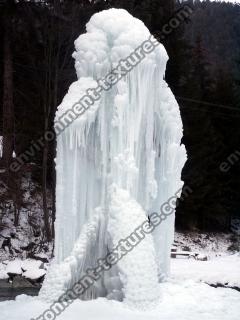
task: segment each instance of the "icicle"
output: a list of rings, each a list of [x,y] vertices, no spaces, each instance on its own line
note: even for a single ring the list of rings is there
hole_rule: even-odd
[[[51,266],[40,294],[42,298],[50,300],[56,299],[85,275],[86,269],[95,267],[99,258],[103,257],[118,244],[120,240],[128,236],[146,220],[149,212],[159,212],[162,203],[172,196],[182,186],[181,173],[186,157],[184,145],[180,145],[182,134],[182,125],[178,105],[171,91],[164,80],[165,69],[168,56],[163,46],[159,44],[152,53],[148,55],[128,73],[110,90],[103,90],[100,99],[58,136],[56,165],[57,175],[56,202],[57,206],[56,221],[55,261]],[[94,15],[87,25],[87,33],[79,37],[75,42],[75,66],[79,80],[72,84],[57,111],[56,122],[85,94],[87,89],[98,87],[97,80],[104,78],[120,60],[125,58],[150,37],[150,33],[143,23],[122,9],[110,9]],[[169,272],[170,249],[173,238],[174,213],[155,230],[153,235],[149,234],[113,268],[105,273],[81,298],[88,299],[100,296],[122,300],[132,306],[143,307],[153,303],[159,298],[158,279]]]

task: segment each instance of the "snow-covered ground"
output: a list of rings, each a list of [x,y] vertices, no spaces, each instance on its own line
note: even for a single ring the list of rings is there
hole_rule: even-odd
[[[238,237],[236,233],[209,233],[189,232],[185,233],[175,232],[175,236],[174,245],[178,251],[185,250],[189,250],[194,253],[194,252],[202,254],[207,255],[208,259],[211,259],[215,257],[224,256],[228,255],[233,253],[233,249],[235,246],[237,250],[237,245],[233,246],[236,244]],[[238,251],[240,250],[239,243],[238,245]]]
[[[161,300],[155,309],[143,312],[129,309],[122,303],[101,298],[96,300],[84,302],[82,301],[76,301],[57,318],[60,320],[79,320],[79,318],[86,320],[136,320],[146,319],[153,320],[157,319],[166,320],[172,319],[185,320],[201,320],[207,319],[210,320],[235,320],[239,319],[240,313],[240,293],[235,290],[223,288],[214,288],[197,281],[192,275],[194,272],[194,267],[196,267],[196,273],[199,273],[199,268],[196,266],[205,263],[191,260],[179,260],[177,265],[173,265],[173,279],[158,286],[161,294]],[[15,301],[6,301],[0,303],[1,312],[0,317],[1,320],[23,320],[36,319],[44,311],[49,308],[49,305],[35,298],[22,295],[18,297]],[[210,264],[207,272],[214,273],[214,264]],[[236,260],[239,266],[240,257],[235,257]],[[188,271],[192,268],[192,274]],[[219,263],[215,262],[215,267]],[[175,272],[177,268],[179,272]]]
[[[160,296],[161,296],[159,303],[154,309],[143,312],[129,309],[122,303],[101,298],[91,301],[86,302],[77,300],[58,317],[59,320],[79,320],[79,316],[85,320],[139,320],[144,319],[155,320],[168,320],[172,319],[185,320],[205,320],[237,320],[240,316],[240,292],[229,288],[214,288],[203,282],[215,284],[220,283],[240,287],[240,254],[225,256],[214,258],[208,261],[199,261],[192,259],[172,259],[172,275],[168,281],[159,285]],[[46,303],[41,301],[36,297],[31,297],[23,295],[17,297],[15,301],[6,301],[0,303],[0,320],[25,320],[36,319],[50,306]]]
[[[200,261],[193,259],[171,259],[171,266],[172,274],[168,281],[159,285],[160,300],[155,309],[149,310],[144,312],[129,309],[122,303],[101,298],[93,301],[76,301],[61,315],[56,319],[63,320],[79,320],[79,316],[84,320],[142,320],[168,320],[172,319],[185,320],[205,320],[234,320],[240,318],[240,292],[229,288],[215,288],[208,285],[209,284],[240,288],[240,253],[234,253],[228,250],[232,243],[232,234],[191,234],[175,233],[175,244],[178,250],[183,250],[188,248],[193,252],[199,252],[208,256],[209,261]],[[49,308],[48,304],[40,300],[36,297],[31,297],[22,295],[17,297],[15,301],[8,301],[0,302],[0,320],[24,320],[37,319],[45,310]],[[6,275],[7,268],[16,270],[20,268],[32,272],[40,267],[39,262],[30,260],[23,262],[17,260],[8,266],[0,263],[0,275]]]
[[[208,261],[200,261],[192,259],[172,259],[171,267],[172,269],[172,277],[175,279],[182,280],[182,281],[191,279],[196,282],[200,281],[215,285],[221,284],[222,285],[232,287],[236,287],[240,288],[240,254],[236,254],[228,256],[214,258]],[[239,294],[239,300],[240,298],[240,292]]]

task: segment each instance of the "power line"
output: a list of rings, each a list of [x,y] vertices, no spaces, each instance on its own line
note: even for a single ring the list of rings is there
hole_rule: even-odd
[[[211,110],[207,110],[193,106],[189,106],[185,105],[180,107],[183,108],[187,109],[185,108],[194,109],[190,111],[198,111],[206,113],[207,112],[213,114],[211,115],[215,115],[226,118],[229,117],[240,118],[240,114],[238,115],[230,114],[226,114],[218,112]]]
[[[220,108],[232,110],[240,112],[240,108],[237,108],[229,106],[218,104],[207,102],[202,100],[198,100],[184,97],[176,96],[177,99],[179,99],[191,102],[198,103],[205,105],[209,105],[214,106]]]

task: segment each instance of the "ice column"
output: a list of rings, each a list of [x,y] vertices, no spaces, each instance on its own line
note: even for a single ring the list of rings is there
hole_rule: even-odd
[[[148,55],[109,90],[102,90],[100,99],[61,133],[57,138],[57,154],[56,163],[57,177],[56,200],[56,224],[55,259],[49,271],[40,294],[44,299],[55,300],[84,275],[87,268],[96,266],[98,258],[102,258],[147,219],[148,214],[154,211],[159,212],[161,204],[174,194],[182,186],[181,171],[186,159],[185,147],[181,145],[182,125],[178,104],[164,79],[164,75],[168,56],[161,43]],[[150,36],[149,31],[141,21],[131,16],[127,11],[120,9],[110,9],[93,15],[86,27],[87,31],[75,41],[74,59],[78,80],[71,85],[56,113],[56,123],[86,92],[90,88],[97,88],[98,80],[104,78],[121,60],[126,58]],[[158,280],[169,271],[170,249],[173,238],[174,222],[174,213],[151,234],[147,236],[112,269],[104,273],[98,281],[82,295],[83,300],[103,296],[124,301],[131,305],[140,306],[154,302],[159,298]]]

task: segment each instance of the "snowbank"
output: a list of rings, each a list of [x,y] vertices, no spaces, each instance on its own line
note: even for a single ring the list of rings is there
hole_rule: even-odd
[[[199,261],[192,259],[172,259],[171,264],[171,271],[173,279],[179,279],[184,280],[191,279],[197,281],[202,281],[211,284],[220,284],[225,285],[231,287],[236,287],[240,288],[240,254],[230,255],[231,256],[220,257],[207,261]]]
[[[205,284],[198,283],[188,280],[189,281],[171,282],[162,284],[158,287],[162,294],[162,300],[155,309],[145,312],[141,312],[127,308],[122,303],[102,298],[86,302],[77,300],[61,315],[56,318],[59,320],[79,320],[79,318],[86,320],[165,320],[221,320],[238,320],[240,315],[239,306],[239,301],[240,293],[234,290],[222,288],[215,289]],[[1,311],[0,316],[0,320],[22,320],[37,319],[45,310],[49,308],[48,304],[35,298],[29,297],[22,295],[17,298],[16,301],[8,301],[0,303]]]
[[[23,260],[18,259],[11,261],[7,261],[3,263],[0,263],[0,279],[6,279],[13,276],[20,275],[21,277],[21,275],[25,278],[33,280],[37,280],[41,278],[45,275],[46,271],[46,267],[42,262],[37,260],[29,259]]]

